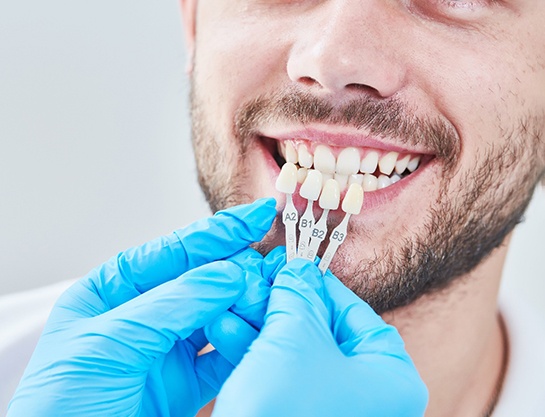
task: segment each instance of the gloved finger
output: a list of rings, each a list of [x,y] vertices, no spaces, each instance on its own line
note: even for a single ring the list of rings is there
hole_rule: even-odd
[[[295,259],[284,266],[276,276],[272,289],[264,325],[260,335],[269,340],[275,340],[277,345],[287,344],[293,346],[297,344],[317,342],[316,337],[322,341],[326,339],[334,342],[329,326],[329,313],[323,301],[324,289],[321,273],[313,262],[301,259]]]
[[[327,291],[327,302],[329,306],[333,323],[333,334],[341,350],[347,355],[357,354],[369,352],[377,352],[377,349],[392,354],[396,352],[404,352],[404,343],[396,328],[388,324],[364,301],[357,296],[332,274],[328,271],[324,277],[324,284]]]
[[[234,263],[247,272],[246,279],[246,290],[242,296],[237,300],[230,310],[258,329],[262,326],[267,306],[271,285],[267,279],[263,277],[261,272],[263,261],[263,256],[252,248],[248,248],[228,258],[229,261]]]
[[[238,316],[258,330],[262,327],[266,311],[270,293],[270,288],[278,272],[286,264],[286,258],[285,247],[277,247],[264,257],[254,250],[249,248],[228,259],[249,272],[247,279],[247,290],[243,296],[239,299],[231,309]]]
[[[254,242],[261,240],[270,228],[276,215],[275,200],[270,198],[258,200],[251,204],[234,207],[217,213],[212,217],[198,221],[169,235],[149,242],[139,247],[129,249],[91,272],[86,278],[74,284],[58,302],[62,306],[82,305],[80,315],[95,315],[116,307],[133,298],[159,285],[176,278],[185,272],[201,265],[230,256]],[[96,293],[100,296],[98,301],[92,296]]]
[[[234,368],[234,366],[216,350],[214,350],[198,357],[195,362],[195,371],[199,381],[199,386],[201,391],[202,405],[204,405],[216,397],[222,386],[230,375]]]
[[[234,366],[239,364],[251,343],[258,337],[259,333],[257,330],[241,318],[231,312],[225,312],[205,327],[205,333],[208,340],[222,356]]]
[[[118,360],[125,367],[133,367],[137,370],[145,370],[157,357],[170,351],[176,341],[185,339],[223,313],[238,299],[245,289],[245,272],[235,265],[226,261],[219,261],[190,270],[179,278],[165,283],[118,307],[101,315],[78,322],[79,338],[93,341],[89,346],[91,357],[108,358],[114,363]]]
[[[272,285],[272,284],[278,273],[281,269],[286,263],[286,250],[285,246],[280,246],[275,248],[266,255],[263,260],[261,273],[263,277]]]

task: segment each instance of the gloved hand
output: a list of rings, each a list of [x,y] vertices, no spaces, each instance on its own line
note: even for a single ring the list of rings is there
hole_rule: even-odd
[[[302,416],[323,417],[341,416],[358,417],[410,417],[423,415],[427,404],[427,390],[405,349],[403,341],[395,328],[387,324],[365,303],[329,273],[323,278],[315,265],[305,260],[296,259],[284,267],[275,278],[263,328],[221,390],[212,417],[298,417]],[[242,320],[231,317],[230,331],[238,336],[229,340],[249,340],[258,333]],[[216,331],[213,336],[220,338],[220,332]],[[222,344],[216,339],[217,346]]]
[[[268,284],[263,292],[261,284],[249,281],[262,278],[247,273],[233,262],[222,260],[248,247],[250,243],[261,240],[270,227],[275,216],[274,200],[267,199],[221,212],[210,218],[195,223],[170,235],[126,251],[94,270],[64,293],[56,304],[9,408],[8,417],[121,416],[192,416],[212,398],[232,370],[232,365],[216,352],[196,356],[207,342],[202,327],[232,307],[251,287],[260,293],[258,300],[268,296]],[[241,309],[247,308],[252,296],[241,301]]]

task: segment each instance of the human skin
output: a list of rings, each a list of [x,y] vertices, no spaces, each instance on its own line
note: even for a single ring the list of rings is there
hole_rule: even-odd
[[[367,198],[362,214],[351,219],[352,231],[331,268],[354,291],[378,285],[381,274],[357,269],[362,260],[373,260],[376,253],[393,252],[415,236],[425,237],[429,219],[440,207],[444,215],[454,211],[468,193],[476,202],[466,210],[493,223],[485,214],[492,211],[503,225],[517,220],[544,168],[545,61],[545,8],[539,0],[497,1],[434,1],[332,0],[326,1],[182,0],[187,41],[192,59],[190,66],[196,105],[194,131],[200,131],[204,139],[195,141],[202,184],[219,197],[213,205],[230,205],[272,195],[283,200],[273,187],[279,168],[270,162],[270,155],[257,137],[242,143],[233,124],[244,103],[294,87],[337,106],[357,97],[370,97],[377,102],[400,101],[408,107],[407,116],[440,121],[454,131],[450,162],[438,157],[408,181],[391,190]],[[507,351],[497,310],[497,295],[508,238],[499,235],[503,243],[483,256],[476,268],[457,276],[435,291],[423,293],[406,305],[382,313],[383,318],[398,328],[430,392],[430,404],[426,416],[480,416],[492,401]],[[396,135],[372,137],[383,144],[426,153],[436,149],[431,142],[405,139]],[[311,122],[309,126],[327,135],[340,132],[360,136],[364,144],[370,130],[336,124]],[[280,137],[301,128],[300,124],[277,119],[259,126],[261,135]],[[282,228],[275,228],[263,249],[282,243]],[[482,180],[484,169],[495,174]],[[461,224],[459,228],[461,236],[469,232]],[[473,238],[471,242],[476,249],[480,243]]]

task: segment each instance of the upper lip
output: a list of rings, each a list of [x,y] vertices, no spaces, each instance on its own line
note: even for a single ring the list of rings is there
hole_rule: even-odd
[[[297,139],[339,147],[371,148],[386,151],[392,151],[400,153],[406,153],[428,155],[434,154],[428,150],[406,144],[399,140],[374,137],[363,132],[354,132],[353,130],[335,126],[321,126],[311,127],[307,126],[302,128],[285,129],[264,129],[259,132],[259,136],[266,137],[280,141],[287,140],[297,140]]]

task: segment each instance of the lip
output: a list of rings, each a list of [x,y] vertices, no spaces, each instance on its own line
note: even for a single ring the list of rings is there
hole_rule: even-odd
[[[297,128],[277,130],[271,128],[258,132],[258,136],[264,137],[280,141],[301,139],[307,141],[342,148],[348,147],[365,148],[371,148],[387,152],[394,151],[400,153],[407,154],[434,155],[430,150],[419,147],[396,143],[391,140],[375,137],[341,127],[333,126],[323,126],[317,125],[301,128]]]
[[[403,148],[370,138],[356,137],[359,141],[355,142],[356,136],[339,133],[328,134],[324,132],[306,129],[299,131],[299,136],[293,136],[297,131],[276,135],[272,137],[267,135],[260,135],[255,137],[267,165],[271,183],[274,184],[280,172],[280,168],[274,157],[276,150],[275,141],[298,138],[332,146],[346,147],[350,146],[363,147],[370,147],[386,151],[393,151],[404,153],[421,154],[422,158],[418,169],[410,175],[385,188],[371,192],[366,192],[361,213],[355,217],[362,216],[389,204],[404,191],[409,190],[410,185],[435,166],[437,161],[433,154],[411,149]],[[300,214],[305,210],[308,201],[299,195],[299,183],[293,196],[293,202]],[[278,203],[277,207],[279,211],[283,210],[286,198],[284,194],[277,192],[273,185],[274,192]],[[332,218],[345,216],[340,207],[330,213]],[[322,211],[317,201],[314,205],[315,215]],[[346,190],[341,193],[341,201],[345,194]]]

